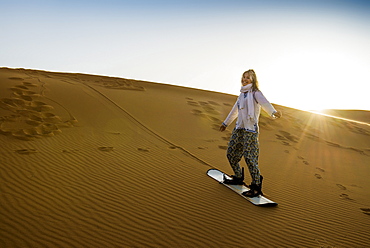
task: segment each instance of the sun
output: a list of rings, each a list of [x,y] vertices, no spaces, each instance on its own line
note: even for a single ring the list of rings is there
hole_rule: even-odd
[[[335,49],[322,49],[315,47],[316,48],[301,50],[292,48],[292,50],[280,57],[275,59],[264,71],[262,85],[265,82],[269,83],[265,88],[275,103],[304,110],[313,110],[321,112],[327,109],[346,109],[351,108],[351,103],[359,101],[353,99],[354,95],[348,94],[351,83],[358,84],[368,77],[364,75],[364,68],[359,61],[350,63],[352,61],[356,61],[357,59]],[[344,72],[351,71],[350,75]]]

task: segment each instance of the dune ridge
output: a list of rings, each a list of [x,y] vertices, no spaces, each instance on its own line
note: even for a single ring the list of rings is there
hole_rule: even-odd
[[[57,73],[42,71],[0,68],[0,138],[1,142],[0,247],[363,247],[370,246],[369,230],[370,186],[368,181],[370,152],[370,130],[368,126],[275,105],[284,115],[282,119],[274,121],[262,114],[260,125],[260,168],[265,178],[264,193],[280,204],[275,208],[257,208],[206,176],[206,170],[212,167],[232,173],[224,154],[231,129],[221,133],[216,131],[235,101],[236,96],[175,86],[117,78],[79,74]]]

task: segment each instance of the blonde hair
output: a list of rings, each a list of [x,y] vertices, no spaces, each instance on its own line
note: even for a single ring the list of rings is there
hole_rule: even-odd
[[[256,74],[253,69],[250,69],[246,71],[243,73],[243,77],[246,73],[248,73],[251,79],[252,83],[252,91],[258,91],[259,89],[259,85]]]

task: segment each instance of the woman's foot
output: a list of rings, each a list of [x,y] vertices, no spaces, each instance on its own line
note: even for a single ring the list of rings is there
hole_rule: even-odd
[[[224,175],[224,179],[223,183],[225,184],[234,185],[243,185],[244,183],[244,177],[239,178],[233,175],[232,174],[231,179],[227,179]]]
[[[237,177],[234,175],[231,176],[231,179],[226,178],[224,174],[224,178],[223,182],[224,184],[235,185],[244,185],[244,167],[242,167],[242,173],[241,177]]]
[[[261,175],[260,175],[260,185],[262,189],[263,176]],[[248,186],[250,188],[253,183],[252,181],[250,185],[245,185]]]
[[[250,190],[248,191],[243,192],[242,195],[248,197],[252,198],[253,197],[260,196],[258,195],[263,195],[261,187],[261,184],[257,185],[258,184],[251,184],[250,186]]]

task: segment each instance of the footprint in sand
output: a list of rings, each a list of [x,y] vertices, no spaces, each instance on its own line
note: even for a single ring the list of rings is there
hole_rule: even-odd
[[[202,101],[198,101],[201,106],[205,106],[208,105],[208,102]]]
[[[187,104],[193,106],[199,107],[200,106],[197,102],[193,101],[187,101]]]
[[[135,81],[131,80],[123,79],[114,79],[108,80],[109,79],[105,80],[95,81],[96,85],[97,83],[98,85],[109,89],[126,90],[145,91],[146,89],[142,86],[138,85]]]
[[[41,96],[37,93],[33,91],[29,90],[22,92],[25,93],[23,94],[30,97],[30,99],[33,99],[31,97],[39,97]]]
[[[145,152],[150,152],[149,148],[137,148],[138,151]]]
[[[277,134],[275,134],[276,138],[276,139],[281,140],[286,140],[284,136]]]
[[[22,129],[15,131],[11,131],[10,133],[12,136],[13,137],[20,140],[30,141],[34,139],[34,137],[27,134],[28,130]]]
[[[192,109],[191,112],[194,115],[204,118],[205,118],[212,122],[211,126],[213,130],[218,131],[219,131],[220,122],[221,124],[222,122],[223,121],[219,119],[220,113],[218,109],[220,105],[220,104],[214,101],[207,101],[209,102],[203,101],[195,101],[194,99],[190,98],[185,98],[187,101],[188,99],[187,104],[194,107],[198,107],[202,109]]]
[[[364,214],[369,215],[370,215],[370,208],[360,208],[360,210],[362,210]]]
[[[322,176],[319,174],[315,174],[315,177],[318,179],[322,179]]]
[[[18,85],[14,87],[21,89],[28,90],[28,87],[27,87],[23,85]]]
[[[340,194],[340,198],[345,200],[354,201],[354,199],[350,198],[348,194],[342,193],[344,194]]]
[[[121,135],[121,133],[119,132],[106,132],[113,135]]]
[[[4,98],[0,100],[0,107],[4,109],[12,111],[12,110],[16,108],[21,107],[24,105],[24,101],[17,99]]]
[[[351,147],[347,147],[349,148],[345,148],[359,153],[362,155],[366,155],[365,151],[363,150]]]
[[[346,190],[348,189],[344,186],[340,184],[336,184],[336,186],[342,190]]]
[[[27,154],[27,155],[32,153],[36,153],[38,151],[35,149],[21,149],[14,151],[20,154]]]
[[[322,171],[320,172],[325,172],[325,170],[321,168],[317,167],[316,168],[316,169]]]
[[[217,102],[213,101],[208,101],[209,104],[216,106],[220,106],[221,105]]]
[[[31,102],[33,100],[32,96],[22,95],[18,97],[20,97],[20,98],[28,102]]]
[[[114,148],[112,147],[98,147],[98,150],[102,151],[107,152],[113,151]]]
[[[219,145],[219,147],[218,145],[219,149],[226,150],[228,149],[228,146],[223,146]]]
[[[27,87],[37,87],[37,85],[29,82],[23,82],[23,85]]]
[[[288,141],[286,137],[284,135],[276,134],[275,135],[277,140],[280,140],[284,146],[291,146],[291,145]]]
[[[201,110],[194,109],[193,111],[192,109],[192,114],[197,115],[199,116],[204,115]]]
[[[341,148],[342,146],[336,143],[328,141],[326,141],[326,144],[333,147]]]
[[[212,127],[213,130],[218,131],[219,131],[220,127],[220,125],[218,124],[213,124]]]
[[[221,125],[218,123],[223,123],[221,122],[223,121],[218,118],[212,116],[208,116],[209,119],[213,122],[217,123],[218,127]]]
[[[23,83],[10,88],[12,95],[10,98],[4,98],[0,99],[0,108],[5,109],[15,114],[1,117],[2,124],[0,128],[0,134],[6,135],[10,135],[17,139],[29,141],[42,137],[51,137],[62,132],[59,128],[64,127],[73,127],[77,120],[70,115],[71,119],[66,121],[64,121],[58,116],[50,112],[54,107],[41,100],[46,100],[46,98],[36,93],[38,85],[28,82],[23,82]],[[29,87],[36,87],[35,91],[29,90]],[[15,80],[24,80],[21,78],[9,78]]]
[[[21,81],[25,79],[18,77],[9,77],[8,79],[12,80],[16,80]]]
[[[299,141],[298,137],[295,136],[288,132],[280,130],[279,132],[283,135],[284,138],[294,143],[298,143],[298,139]],[[280,135],[279,135],[280,137],[282,136]]]
[[[321,141],[320,137],[316,135],[307,133],[308,134],[305,134],[306,137],[314,141],[318,141],[317,142]]]
[[[25,124],[26,123],[29,125],[33,126],[37,126],[41,125],[41,122],[40,121],[32,120],[25,120]]]
[[[218,111],[214,108],[210,106],[203,106],[204,111],[208,113],[209,114],[213,115],[217,115],[218,116],[220,114],[219,111]]]
[[[62,121],[62,119],[58,116],[55,115],[51,113],[45,113],[43,116],[43,118],[39,117],[36,116],[37,119],[35,120],[40,119],[37,121],[41,121],[43,119],[45,119],[43,120],[49,123],[61,123]],[[33,118],[31,117],[30,117],[31,119]]]
[[[206,102],[202,101],[197,101],[189,100],[188,99],[187,104],[196,107],[201,107],[203,111],[197,110],[192,110],[193,114],[198,114],[203,113],[208,115],[205,116],[210,117],[211,115],[215,115],[219,116],[220,114],[220,113],[217,109],[219,105],[217,102],[211,101]]]
[[[29,109],[33,110],[37,112],[44,112],[49,111],[54,109],[55,108],[43,102],[39,101],[34,101],[30,104]]]
[[[306,159],[305,161],[305,158],[301,156],[297,156],[298,159],[302,160],[302,163],[306,165],[309,165],[309,163]]]
[[[37,93],[28,89],[28,87],[23,85],[17,85],[19,86],[11,87],[10,90],[13,91],[13,95],[16,97],[23,99],[27,101],[31,101],[34,99],[31,97],[39,97],[41,96]]]

